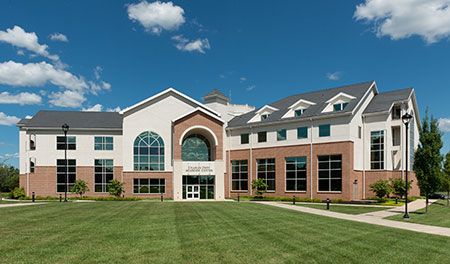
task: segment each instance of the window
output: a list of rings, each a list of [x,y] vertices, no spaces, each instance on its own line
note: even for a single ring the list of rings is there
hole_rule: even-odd
[[[241,144],[248,144],[249,142],[249,134],[242,134],[240,135],[241,139]]]
[[[261,121],[266,120],[269,116],[269,114],[265,114],[261,115]]]
[[[330,155],[328,156],[318,156],[318,173],[319,177],[318,182],[318,191],[342,191],[342,155]]]
[[[282,130],[278,130],[277,133],[277,141],[282,141],[286,140],[286,129],[280,129]]]
[[[371,169],[384,169],[384,131],[372,131],[371,134]]]
[[[324,125],[320,125],[319,128],[319,137],[326,137],[330,136],[330,125],[328,124]]]
[[[294,111],[294,116],[297,117],[298,117],[304,114],[306,110],[307,109],[299,109]]]
[[[65,173],[66,171],[65,160],[63,159],[58,159],[57,162],[57,192],[65,192],[66,188],[66,177]],[[74,159],[69,159],[67,163],[67,176],[68,180],[67,184],[68,188],[67,191],[70,192],[70,191],[73,186],[76,179],[76,160]]]
[[[36,136],[35,134],[31,134],[30,137],[30,150],[35,150],[36,148]]]
[[[147,131],[142,133],[135,139],[134,144],[134,171],[164,171],[164,140],[156,133]]]
[[[185,138],[182,144],[182,161],[211,161],[213,160],[211,151],[211,147],[209,141],[203,135],[197,134],[193,134]]]
[[[149,194],[147,193],[154,194],[164,194],[165,192],[165,179],[134,179],[133,182],[133,193],[138,194]]]
[[[76,150],[76,137],[74,136],[67,136],[67,149],[70,150]],[[65,137],[63,136],[57,136],[57,149],[60,150],[64,150],[65,148]]]
[[[97,150],[113,150],[113,137],[95,137],[94,142],[94,149]]]
[[[297,138],[299,139],[308,138],[308,132],[307,127],[300,127],[298,128],[297,129]]]
[[[30,173],[34,173],[35,171],[35,160],[34,158],[30,158]]]
[[[392,118],[393,120],[397,120],[401,118],[401,106],[394,106],[392,110]]]
[[[267,190],[270,191],[275,191],[275,161],[274,157],[269,159],[257,159],[257,174],[258,178],[262,178],[267,185],[268,185]]]
[[[362,130],[361,126],[358,126],[358,138],[361,139],[362,137]]]
[[[183,199],[199,198],[202,199],[215,199],[215,179],[214,175],[209,175],[207,176],[183,176],[182,182],[183,188]],[[190,192],[189,189],[192,191],[193,185],[199,185],[199,197],[194,193]]]
[[[113,181],[113,173],[114,171],[113,160],[107,159],[96,159],[94,162],[94,181],[95,179],[94,188],[95,192],[108,192],[109,190],[109,184],[112,179]]]
[[[258,141],[259,143],[264,142],[268,141],[267,140],[267,132],[258,132]]]
[[[394,126],[396,127],[392,127],[392,142],[393,146],[400,146],[401,138],[400,133],[401,135],[401,130],[400,126]]]
[[[306,179],[306,171],[307,167],[306,162],[306,157],[289,157],[285,159],[286,163],[286,191],[306,191],[307,180]]]
[[[248,161],[246,160],[233,160],[235,161],[231,161],[232,165],[232,190],[237,191],[247,191],[248,189]]]
[[[333,111],[340,111],[344,110],[344,108],[349,104],[347,103],[337,103],[339,104],[334,104],[333,107]]]

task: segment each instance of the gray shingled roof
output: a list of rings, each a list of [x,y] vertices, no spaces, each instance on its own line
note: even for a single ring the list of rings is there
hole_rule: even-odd
[[[23,126],[33,128],[33,127],[46,128],[61,128],[62,125],[66,123],[72,128],[83,129],[122,129],[122,118],[120,114],[116,112],[91,112],[69,111],[40,111],[30,119],[22,119],[17,125],[22,127]]]
[[[374,97],[367,107],[363,113],[365,114],[389,111],[393,103],[402,101],[407,100],[410,96],[413,90],[413,88],[409,88],[405,89],[388,92],[380,93],[374,96]]]
[[[322,113],[323,109],[329,104],[325,102],[342,92],[357,98],[350,101],[343,111],[339,111],[338,114],[352,112],[364,95],[374,82],[372,81],[362,83],[323,90],[308,93],[293,95],[280,100],[269,105],[280,110],[274,112],[265,120],[257,122],[248,123],[255,115],[258,109],[236,117],[229,121],[228,127],[238,127],[259,124],[278,122],[282,120],[305,119],[312,117],[334,115],[338,112],[332,112]],[[301,117],[281,118],[289,111],[289,107],[301,99],[309,101],[317,104],[309,107]]]
[[[222,98],[223,99],[227,101],[230,101],[230,99],[222,93],[216,89],[214,89],[203,97],[202,96],[202,100],[204,100],[208,98],[209,97],[217,96]]]

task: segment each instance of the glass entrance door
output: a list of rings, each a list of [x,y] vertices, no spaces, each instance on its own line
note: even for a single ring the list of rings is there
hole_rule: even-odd
[[[189,200],[199,200],[200,198],[200,186],[198,185],[186,185],[186,199]]]

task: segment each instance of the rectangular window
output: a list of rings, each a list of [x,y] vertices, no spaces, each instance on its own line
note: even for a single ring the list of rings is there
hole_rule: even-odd
[[[113,137],[104,137],[100,136],[94,138],[94,149],[97,150],[113,150]]]
[[[138,194],[164,194],[165,192],[165,179],[150,179],[146,178],[148,179],[134,179],[133,182],[133,193]]]
[[[111,180],[113,180],[114,167],[112,159],[96,159],[94,162],[94,186],[95,192],[108,192],[109,190],[109,184]]]
[[[66,173],[65,160],[63,159],[58,159],[57,162],[57,192],[65,192],[66,188],[66,178],[65,171]],[[68,179],[67,184],[68,188],[67,191],[70,192],[70,191],[73,186],[73,185],[76,180],[76,160],[74,159],[69,159],[67,163],[67,177]]]
[[[361,126],[358,126],[358,138],[361,139],[362,137],[362,130]]]
[[[30,173],[34,173],[35,171],[35,160],[34,158],[30,158]]]
[[[35,134],[31,134],[30,137],[30,150],[35,150],[36,148],[36,136]]]
[[[299,109],[294,111],[294,115],[295,117],[299,117],[299,116],[303,115],[306,109]]]
[[[67,149],[70,150],[76,150],[76,137],[74,136],[68,136],[67,139]],[[65,137],[63,136],[57,136],[57,149],[60,150],[64,150],[65,148]]]
[[[318,191],[342,191],[342,155],[328,155],[326,156],[318,156],[318,177],[319,175],[318,184]]]
[[[267,132],[263,131],[265,132],[258,132],[258,141],[259,143],[264,142],[268,141],[267,140]]]
[[[231,161],[232,165],[232,190],[237,191],[247,191],[248,189],[248,161],[246,160],[233,160],[235,161]]]
[[[278,130],[277,133],[277,141],[282,141],[286,140],[286,129],[280,129],[282,130]]]
[[[300,127],[298,128],[297,129],[297,138],[300,139],[308,138],[308,132],[307,127]]]
[[[239,140],[241,140],[241,144],[248,144],[249,142],[249,134],[242,134],[240,135],[241,139]]]
[[[307,161],[306,157],[289,157],[285,159],[286,163],[286,191],[306,191],[307,182],[306,177]]]
[[[274,157],[269,159],[257,159],[257,174],[258,178],[262,178],[267,185],[268,185],[267,190],[270,191],[275,191],[275,161]]]
[[[401,140],[400,133],[401,135],[401,130],[400,126],[395,126],[397,127],[392,127],[392,142],[393,146],[400,146]]]
[[[392,110],[392,118],[393,120],[397,120],[401,118],[401,106],[394,106]]]
[[[262,121],[268,118],[269,116],[269,114],[264,114],[262,115],[261,116],[261,121]]]
[[[326,137],[330,136],[330,124],[325,124],[327,125],[320,125],[319,128],[319,137]]]
[[[371,169],[384,169],[384,131],[372,131],[371,134]]]
[[[345,107],[349,104],[347,103],[337,103],[339,104],[334,104],[333,106],[333,110],[336,111],[341,111],[345,109]]]

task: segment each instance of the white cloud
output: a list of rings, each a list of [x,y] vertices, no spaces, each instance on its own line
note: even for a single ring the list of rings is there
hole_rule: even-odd
[[[65,90],[67,91],[61,92],[54,92],[48,96],[52,100],[48,100],[52,105],[60,107],[62,107],[81,108],[83,103],[86,99],[82,93],[75,91]]]
[[[441,118],[438,120],[439,124],[439,129],[444,132],[450,132],[450,118]]]
[[[240,77],[240,81],[241,83],[247,80],[246,77]]]
[[[19,153],[11,153],[13,154],[6,153],[8,154],[0,155],[0,159],[4,159],[15,158],[19,158]]]
[[[100,112],[102,111],[103,107],[101,104],[97,104],[89,108],[83,108],[82,111]]]
[[[0,125],[4,125],[9,126],[15,125],[16,123],[20,121],[20,118],[19,118],[15,116],[9,116],[2,112],[0,112]]]
[[[92,90],[90,90],[92,94],[97,95],[99,91],[106,90],[106,91],[110,91],[111,89],[111,84],[107,83],[108,82],[101,81],[100,84],[95,83],[91,81],[89,81],[89,85],[91,89]]]
[[[109,112],[120,112],[121,110],[121,109],[119,106],[115,108],[107,108],[106,111]]]
[[[68,40],[67,36],[61,33],[55,33],[50,36],[50,37],[51,40],[55,41],[68,42]]]
[[[53,55],[49,54],[48,50],[48,46],[44,44],[44,45],[39,44],[37,35],[34,32],[30,33],[25,32],[20,26],[15,26],[11,29],[7,29],[6,31],[0,31],[0,41],[8,43],[19,48],[23,48],[33,52],[37,54],[48,58],[54,61],[58,61],[59,59],[58,55]]]
[[[17,63],[13,61],[7,61],[9,62],[0,63],[0,84],[15,86],[42,86],[49,82],[57,86],[64,87],[73,90],[81,90],[86,89],[89,87],[83,79],[75,76],[69,72],[56,68],[51,64],[45,62],[35,63],[26,63],[28,64]]]
[[[103,68],[99,66],[96,66],[95,70],[94,68],[94,74],[96,79],[99,80],[100,78],[100,74],[103,70]]]
[[[179,28],[185,21],[183,8],[175,5],[171,2],[167,2],[165,3],[158,1],[149,4],[146,0],[136,4],[130,4],[127,9],[129,20],[137,21],[143,25],[146,31],[151,32],[155,34],[160,34],[162,30],[175,30]]]
[[[18,104],[22,105],[33,104],[40,104],[42,101],[42,97],[34,93],[23,92],[15,95],[13,95],[7,92],[3,92],[1,93],[0,94],[0,104]]]
[[[210,46],[209,42],[207,38],[203,39],[199,39],[191,41],[190,40],[185,38],[181,35],[176,35],[178,36],[174,36],[171,38],[177,42],[177,44],[175,45],[178,50],[187,51],[191,52],[192,51],[197,51],[201,53],[205,53],[205,50],[209,50]]]
[[[246,88],[247,91],[251,91],[256,88],[256,85],[251,85]]]
[[[336,71],[338,72],[331,73],[327,73],[326,76],[329,80],[339,80],[342,74],[342,72]]]
[[[417,35],[423,38],[428,45],[450,36],[450,0],[366,0],[365,2],[357,6],[354,15],[355,20],[363,20],[374,23],[374,28],[378,37],[387,36],[394,40],[406,38]]]
[[[223,74],[220,74],[219,77],[223,79],[224,78],[225,78],[227,77]]]

